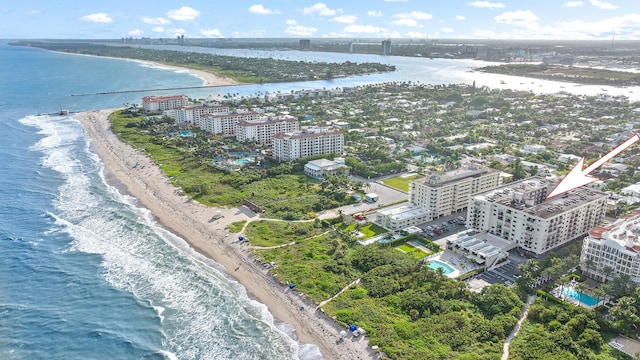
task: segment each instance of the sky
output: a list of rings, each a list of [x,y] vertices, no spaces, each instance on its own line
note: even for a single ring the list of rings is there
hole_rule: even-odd
[[[186,38],[376,38],[455,39],[599,39],[640,40],[640,0],[582,0],[572,1],[536,0],[479,0],[475,1],[441,0],[327,0],[319,1],[295,0],[126,0],[105,0],[99,1],[77,0],[0,0],[0,38],[11,39],[35,38],[58,39],[118,39],[124,37],[174,38],[182,34]]]

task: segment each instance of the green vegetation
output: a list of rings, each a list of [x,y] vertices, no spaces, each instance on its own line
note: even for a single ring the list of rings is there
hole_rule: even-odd
[[[422,250],[412,246],[406,243],[402,243],[404,244],[396,245],[395,248],[405,253],[412,255],[414,259],[418,260],[422,259],[428,255],[430,254]]]
[[[607,333],[610,329],[606,320],[596,312],[562,302],[550,301],[541,296],[532,304],[527,319],[524,323],[519,334],[512,342],[510,348],[510,359],[624,359],[629,358],[620,352],[612,349],[606,345],[601,333]]]
[[[522,302],[512,291],[501,285],[492,285],[479,294],[467,292],[464,284],[448,278],[409,256],[393,249],[375,247],[375,245],[353,255],[353,264],[364,272],[360,286],[353,287],[325,306],[325,310],[328,314],[336,316],[337,320],[346,325],[354,323],[366,330],[371,344],[380,346],[389,357],[395,359],[454,359],[467,357],[476,358],[497,358],[502,351],[502,343],[517,321]]]
[[[341,63],[311,62],[281,60],[269,58],[248,58],[169,50],[156,50],[139,47],[123,46],[113,46],[84,42],[57,42],[17,41],[11,45],[32,46],[55,51],[151,61],[208,71],[240,82],[251,83],[302,81],[328,79],[380,72],[395,71],[395,66],[373,63],[356,63],[348,61]]]
[[[229,224],[228,228],[230,232],[235,233],[236,233],[240,232],[246,223],[247,221],[245,220],[241,220],[243,221],[234,222],[230,224]]]
[[[369,223],[361,226],[355,223],[353,223],[348,225],[344,224],[339,225],[336,229],[342,232],[348,234],[354,231],[358,231],[364,234],[364,238],[370,238],[387,233],[387,230],[373,223]]]
[[[147,153],[170,179],[172,183],[181,189],[195,200],[208,206],[240,206],[244,198],[263,208],[268,217],[292,220],[313,218],[316,212],[354,202],[348,192],[362,186],[361,182],[353,182],[344,177],[330,177],[320,184],[312,184],[302,172],[292,173],[293,167],[287,164],[272,167],[266,175],[262,169],[248,167],[239,172],[228,170],[222,170],[213,166],[210,160],[228,144],[224,138],[193,129],[196,135],[186,139],[169,135],[177,130],[164,119],[151,120],[133,113],[118,111],[110,116],[112,129],[121,139],[136,148]],[[240,150],[251,152],[239,144],[234,144]]]
[[[523,64],[506,64],[502,65],[483,67],[476,70],[480,71],[499,74],[537,78],[558,81],[565,81],[575,83],[594,85],[635,86],[640,85],[640,75],[636,73],[593,68],[539,64],[541,65]]]
[[[304,239],[320,235],[328,230],[321,227],[318,222],[311,221],[305,222],[284,222],[264,220],[265,221],[253,221],[247,227],[244,233],[246,237],[250,239],[250,243],[255,246],[267,247],[280,245],[293,242],[298,242]]]
[[[384,179],[381,181],[385,184],[401,191],[408,192],[409,190],[409,185],[411,181],[421,176],[416,174],[409,176],[401,176]]]

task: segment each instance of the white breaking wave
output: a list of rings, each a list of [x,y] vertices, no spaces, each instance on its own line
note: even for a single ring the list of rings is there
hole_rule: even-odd
[[[185,241],[157,225],[149,210],[135,206],[135,199],[121,194],[105,182],[102,164],[97,156],[89,151],[88,141],[82,135],[82,128],[74,119],[61,117],[27,117],[22,124],[38,127],[45,137],[32,148],[43,153],[43,165],[59,172],[65,180],[54,203],[57,214],[50,214],[59,230],[68,233],[74,240],[70,250],[101,255],[105,280],[115,287],[129,291],[144,303],[151,304],[158,317],[158,336],[162,338],[162,350],[167,358],[194,359],[262,359],[266,358],[295,359],[300,355],[305,359],[317,359],[315,346],[299,346],[292,338],[277,328],[265,305],[249,299],[244,288],[225,274],[220,266],[190,248]]]

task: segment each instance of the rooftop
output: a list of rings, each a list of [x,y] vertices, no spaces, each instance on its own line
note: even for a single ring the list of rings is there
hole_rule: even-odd
[[[499,171],[489,168],[468,166],[446,172],[434,172],[427,176],[413,181],[418,184],[422,184],[434,187],[445,185],[445,184],[464,179],[471,177],[478,177],[485,174],[498,173]]]
[[[605,227],[599,226],[591,230],[589,233],[591,237],[599,239],[605,239],[614,241],[622,247],[635,250],[636,252],[640,252],[640,212],[636,212],[630,216],[623,219],[618,219],[615,223]]]
[[[582,205],[592,202],[599,199],[609,197],[606,193],[584,187],[577,188],[561,195],[549,199],[545,199],[556,184],[540,177],[533,177],[527,179],[503,185],[497,188],[475,194],[472,198],[501,204],[515,209],[524,211],[534,216],[542,218],[550,218]]]
[[[425,215],[429,213],[429,210],[423,208],[409,203],[405,203],[398,206],[382,209],[377,211],[379,214],[389,216],[393,220],[400,220],[420,215]]]

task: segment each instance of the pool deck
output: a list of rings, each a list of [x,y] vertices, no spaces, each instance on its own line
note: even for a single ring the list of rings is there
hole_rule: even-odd
[[[452,278],[457,277],[462,274],[477,269],[479,266],[470,262],[462,256],[458,255],[447,249],[444,251],[425,258],[425,262],[436,260],[446,264],[454,269],[452,273],[445,275]]]
[[[558,286],[552,290],[551,294],[560,299],[572,304],[576,306],[581,306],[586,308],[591,309],[600,305],[605,301],[602,300],[598,301],[595,305],[590,305],[573,298],[573,297],[566,295],[561,292],[561,288],[562,287]],[[572,283],[569,287],[573,287],[575,285]],[[585,294],[583,294],[589,296],[591,295]]]

